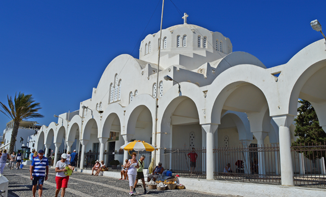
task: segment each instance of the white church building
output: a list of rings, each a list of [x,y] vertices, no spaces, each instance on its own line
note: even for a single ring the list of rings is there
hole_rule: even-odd
[[[268,69],[257,57],[245,52],[233,52],[231,40],[220,33],[196,25],[188,24],[184,16],[184,23],[162,30],[161,49],[159,69],[157,67],[158,58],[159,32],[147,35],[140,43],[138,59],[127,54],[119,55],[110,62],[103,73],[96,88],[93,88],[91,98],[80,102],[80,107],[76,112],[60,114],[57,123],[53,122],[47,126],[43,125],[38,132],[36,139],[36,149],[45,149],[47,153],[50,148],[56,152],[76,150],[81,152],[80,169],[84,167],[84,154],[90,150],[99,153],[99,160],[104,159],[104,154],[108,151],[118,153],[121,146],[133,140],[142,140],[157,146],[157,151],[151,154],[156,157],[156,162],[165,162],[164,149],[206,149],[205,165],[206,179],[213,179],[214,173],[224,167],[214,155],[213,149],[217,147],[257,144],[259,146],[279,143],[280,163],[280,172],[283,185],[293,185],[293,166],[291,156],[291,143],[294,139],[294,132],[293,120],[297,113],[298,98],[310,101],[316,110],[321,126],[326,130],[326,53],[324,40],[317,41],[303,48],[286,63]],[[129,156],[126,150],[120,157],[117,153],[115,158],[121,161]],[[163,78],[168,75],[175,81],[168,81]],[[264,165],[260,158],[259,165]],[[156,96],[159,102],[156,107]],[[55,158],[59,157],[56,153]]]

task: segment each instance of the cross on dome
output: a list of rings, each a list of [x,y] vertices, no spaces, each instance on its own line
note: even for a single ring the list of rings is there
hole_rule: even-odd
[[[188,15],[185,13],[184,12],[184,16],[181,18],[184,19],[184,24],[187,24],[187,19]]]

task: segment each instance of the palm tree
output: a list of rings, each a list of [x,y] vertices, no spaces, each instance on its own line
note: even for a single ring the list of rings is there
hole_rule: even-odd
[[[35,103],[35,102],[31,94],[27,95],[23,93],[19,92],[18,96],[16,93],[14,100],[13,100],[11,96],[7,96],[8,103],[8,107],[0,101],[0,105],[2,109],[2,111],[0,108],[0,112],[4,114],[14,122],[14,125],[11,137],[9,153],[13,152],[19,127],[20,122],[27,119],[32,118],[39,118],[44,116],[36,112],[41,109],[39,103]]]

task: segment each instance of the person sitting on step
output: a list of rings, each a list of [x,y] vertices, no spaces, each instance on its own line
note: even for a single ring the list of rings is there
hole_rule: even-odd
[[[96,160],[96,162],[92,169],[92,174],[90,175],[94,175],[93,172],[93,171],[98,172],[96,171],[100,168],[100,164],[98,160]]]
[[[128,162],[128,159],[125,160],[125,165],[122,165],[121,174],[121,178],[118,180],[128,180],[128,174],[127,176],[128,168],[125,167]]]

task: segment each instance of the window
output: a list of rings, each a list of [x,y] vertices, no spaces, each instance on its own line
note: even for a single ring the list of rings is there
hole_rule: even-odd
[[[159,84],[160,97],[164,96],[163,95],[163,82],[162,80]]]
[[[222,41],[220,41],[220,51],[223,52],[222,45]]]
[[[163,42],[163,49],[166,49],[167,47],[167,37],[164,37]]]
[[[207,38],[205,36],[203,39],[203,48],[207,48]]]
[[[132,92],[130,92],[129,97],[129,102],[132,102],[133,98],[133,96]]]
[[[138,94],[138,90],[135,90],[134,96],[135,98]]]
[[[111,82],[110,89],[110,96],[109,103],[112,103],[113,102],[113,98],[114,92],[113,84]]]
[[[189,135],[189,146],[192,148],[196,147],[195,146],[195,134],[192,130]]]
[[[216,40],[215,47],[216,51],[218,51],[219,47],[219,42],[217,38]]]
[[[118,84],[118,100],[121,100],[121,78]]]
[[[114,93],[114,101],[117,101],[118,99],[118,88],[119,90],[118,83],[119,80],[116,73],[114,80],[114,90],[115,88]]]
[[[148,53],[152,52],[151,51],[151,42],[149,42],[148,47]]]
[[[179,34],[177,37],[177,47],[181,47],[181,38]]]
[[[183,41],[182,46],[185,47],[187,46],[187,36],[185,34],[183,37],[182,43]]]
[[[201,36],[198,36],[198,46],[200,49],[201,45]]]
[[[145,55],[148,54],[148,46],[146,42],[145,47]]]
[[[155,99],[156,98],[157,90],[157,85],[155,82],[153,85],[152,95]]]

